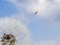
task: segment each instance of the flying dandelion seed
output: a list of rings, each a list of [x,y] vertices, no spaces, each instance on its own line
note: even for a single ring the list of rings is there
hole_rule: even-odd
[[[1,30],[0,37],[0,41],[1,45],[31,45],[30,42],[31,40],[29,32],[27,28],[19,21],[15,19],[7,18],[3,18],[5,19],[0,19],[0,32]],[[5,33],[5,34],[4,35],[4,33]],[[2,38],[1,39],[1,37],[2,37]]]
[[[35,16],[38,12],[38,9],[35,13]]]

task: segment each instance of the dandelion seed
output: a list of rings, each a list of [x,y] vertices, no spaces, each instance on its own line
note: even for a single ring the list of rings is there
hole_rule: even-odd
[[[1,41],[2,43],[2,45],[15,45],[16,40],[14,35],[10,34],[5,34],[4,32],[4,34]]]

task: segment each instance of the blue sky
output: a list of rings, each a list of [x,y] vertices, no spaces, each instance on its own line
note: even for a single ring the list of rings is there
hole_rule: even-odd
[[[45,42],[47,44],[49,42],[49,40],[56,40],[58,38],[60,39],[59,37],[60,37],[60,19],[59,19],[60,17],[58,18],[58,16],[60,16],[59,10],[60,11],[60,7],[59,4],[60,4],[60,1],[59,0],[56,0],[54,1],[54,0],[19,0],[19,2],[17,0],[14,0],[12,1],[12,0],[9,0],[9,1],[6,0],[5,2],[4,0],[0,0],[0,18],[4,18],[4,17],[13,17],[13,18],[17,18],[18,20],[23,20],[23,24],[25,22],[27,25],[25,25],[29,30],[30,31],[31,37],[33,42],[39,43],[40,41],[48,41],[48,42]],[[34,14],[35,10],[38,10],[38,14],[37,15]],[[41,44],[41,45],[44,45],[44,44]],[[38,45],[40,45],[40,44],[38,44]],[[31,2],[28,2],[31,1]],[[41,42],[44,43],[44,42]],[[36,2],[36,1],[38,1]],[[40,6],[40,5],[42,5]],[[57,21],[57,20],[59,20]],[[23,16],[22,15],[23,15]],[[22,16],[22,17],[21,16]],[[27,19],[28,19],[28,20]],[[28,23],[28,24],[27,23]],[[50,44],[50,43],[49,43]],[[53,43],[54,44],[54,43]],[[36,44],[37,45],[37,44]],[[52,44],[51,44],[52,45]],[[57,45],[57,44],[56,45]]]
[[[9,16],[9,15],[17,13],[18,11],[15,6],[11,3],[5,2],[7,1],[0,0],[0,17],[2,17]]]

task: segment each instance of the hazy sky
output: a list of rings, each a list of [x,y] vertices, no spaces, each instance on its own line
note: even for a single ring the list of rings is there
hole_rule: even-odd
[[[5,17],[14,18],[22,22],[23,25],[26,26],[27,29],[29,29],[32,40],[32,43],[35,45],[60,45],[59,41],[60,43],[60,0],[0,0],[0,18],[5,18],[3,17],[7,18]],[[34,11],[37,11],[38,9],[38,11],[37,15],[33,14],[36,12]]]

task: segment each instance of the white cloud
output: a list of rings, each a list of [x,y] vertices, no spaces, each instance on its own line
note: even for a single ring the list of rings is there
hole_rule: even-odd
[[[23,2],[22,3],[20,2],[21,0],[8,0],[9,2],[13,3],[17,8],[19,10],[19,12],[22,12],[20,10],[21,7],[24,9],[25,12],[30,13],[31,12],[31,13],[35,13],[35,11],[37,11],[38,10],[38,13],[36,17],[43,18],[47,20],[47,23],[53,23],[54,22],[55,23],[57,19],[59,14],[60,15],[59,11],[60,12],[60,0],[22,0]],[[30,19],[28,19],[27,14],[26,14],[23,12],[24,16],[22,16],[22,18],[19,19],[23,20],[23,22],[25,22],[25,24],[28,24]],[[24,1],[26,1],[26,3],[24,3]],[[19,17],[19,16],[18,17]],[[21,17],[21,16],[20,16]],[[24,18],[23,17],[24,17]],[[23,19],[22,18],[23,18]],[[28,20],[27,19],[28,19]],[[59,20],[59,19],[58,19]],[[52,21],[51,21],[52,20]]]
[[[39,12],[39,14],[37,15],[45,17],[47,16],[51,16],[56,14],[59,9],[60,11],[60,1],[58,0],[53,0],[53,3],[52,1],[42,0],[38,0],[37,3],[34,4],[34,1],[33,4],[32,4],[27,7],[30,7],[30,11],[32,9],[33,11],[36,7],[36,10],[40,11]],[[32,5],[32,6],[31,7],[31,5]]]
[[[28,30],[19,20],[12,18],[0,18],[0,29],[2,33],[0,33],[1,36],[3,33],[11,33],[15,35],[17,40],[17,44],[15,45],[30,45],[31,38]],[[0,39],[1,39],[1,38],[0,37]]]
[[[56,14],[59,9],[60,11],[60,0],[24,0],[28,2],[24,3],[25,2],[20,3],[18,2],[22,0],[17,1],[19,0],[8,0],[17,6],[19,9],[21,7],[25,9],[25,11],[29,12],[33,12],[34,13],[37,9],[38,11],[38,15],[44,17],[52,15],[55,15]]]

